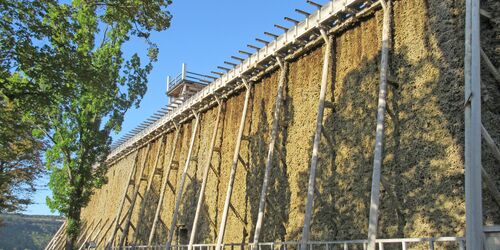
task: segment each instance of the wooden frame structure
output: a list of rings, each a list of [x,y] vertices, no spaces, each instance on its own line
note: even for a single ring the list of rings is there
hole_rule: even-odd
[[[188,250],[192,250],[192,247],[194,243],[197,232],[197,228],[198,222],[200,216],[202,204],[203,204],[206,186],[208,178],[208,175],[210,167],[218,132],[220,122],[222,114],[223,106],[226,103],[218,98],[217,97],[218,105],[217,113],[211,140],[210,145],[209,153],[207,158],[203,172],[202,183],[198,199],[193,225],[191,232],[190,239],[188,247]]]
[[[252,84],[266,74],[279,68],[283,69],[283,62],[301,55],[321,43],[326,44],[321,81],[320,98],[312,153],[305,215],[301,241],[295,244],[304,250],[317,243],[309,241],[309,233],[313,207],[315,174],[317,162],[317,152],[321,135],[325,93],[326,89],[329,59],[334,35],[356,21],[358,17],[371,12],[381,6],[384,12],[382,32],[382,46],[375,144],[374,151],[369,220],[367,241],[343,241],[342,244],[356,244],[360,242],[370,250],[389,242],[400,242],[404,248],[408,242],[426,242],[449,241],[459,242],[462,248],[465,239],[467,249],[481,249],[484,245],[481,184],[483,175],[488,188],[492,193],[499,192],[493,185],[489,184],[488,175],[481,165],[481,136],[493,151],[496,158],[500,161],[500,152],[481,122],[480,57],[488,59],[480,47],[479,0],[466,0],[465,53],[465,111],[465,185],[466,207],[466,238],[459,238],[377,239],[378,211],[380,204],[380,188],[383,153],[384,122],[389,64],[391,12],[391,0],[337,0],[318,7],[318,11],[307,15],[306,19],[300,22],[291,19],[296,25],[290,28],[285,28],[285,33],[278,36],[254,53],[248,53],[248,58],[243,60],[232,69],[186,101],[177,108],[149,126],[115,149],[110,155],[108,163],[112,164],[163,135],[176,130],[169,162],[163,172],[161,192],[147,246],[152,244],[172,165],[180,130],[178,125],[196,119],[196,129],[199,117],[192,110],[200,112],[219,106],[208,157],[204,170],[202,188],[199,195],[195,218],[194,229],[191,234],[188,250],[203,246],[212,246],[219,250],[226,246],[223,241],[228,212],[246,117]],[[200,209],[200,203],[203,199],[208,170],[213,153],[222,104],[217,97],[238,92],[246,88],[245,100],[235,148],[221,222],[216,244],[194,244]],[[251,247],[266,245],[259,242],[260,228],[262,227],[269,174],[275,138],[280,89],[282,79],[281,75],[273,120],[273,126],[266,165],[264,181],[260,196],[258,218]],[[190,157],[196,131],[192,135],[188,159],[184,167],[183,178],[177,191],[173,222],[169,230],[168,247],[173,247],[171,243],[186,172],[189,165]],[[121,214],[129,186],[127,182],[124,196],[116,217],[111,223],[115,225],[107,246],[111,246],[119,228]],[[56,249],[64,223],[46,249]],[[137,155],[128,180],[130,181],[136,170]],[[126,226],[121,241],[126,233]]]
[[[272,125],[271,136],[269,143],[267,156],[265,166],[265,171],[264,176],[259,202],[257,222],[256,222],[253,240],[253,245],[258,243],[263,222],[267,195],[270,175],[275,148],[275,145],[278,134],[278,129],[281,109],[282,109],[283,100],[283,96],[285,87],[288,70],[288,63],[283,61],[280,57],[276,58],[281,70],[280,75],[275,103],[275,108],[274,108]]]
[[[196,140],[197,130],[198,132],[199,122],[200,118],[198,113],[192,109],[193,114],[195,117],[195,123],[192,129],[192,133],[189,146],[188,153],[184,167],[182,175],[181,180],[176,190],[177,194],[175,200],[175,208],[174,208],[172,220],[167,241],[167,248],[169,248],[174,236],[174,232],[173,228],[176,226],[178,214],[184,188],[185,183],[191,160],[193,148]]]

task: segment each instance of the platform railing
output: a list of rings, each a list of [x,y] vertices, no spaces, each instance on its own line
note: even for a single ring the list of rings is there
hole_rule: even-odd
[[[446,249],[452,249],[465,250],[465,237],[431,237],[429,238],[401,238],[377,239],[376,242],[379,250],[383,250],[385,246],[391,249],[400,249],[404,250],[416,247],[417,245],[421,250],[426,248],[430,250],[441,249],[446,245]],[[221,249],[228,250],[296,250],[300,248],[301,242],[290,241],[292,242],[272,242],[258,243],[257,245],[253,245],[250,243],[224,243]],[[361,249],[366,249],[369,240],[360,239],[362,240],[346,240],[324,241],[311,241],[306,243],[308,250],[338,250]],[[156,245],[152,246],[135,246],[115,247],[112,249],[166,249],[167,245]],[[217,244],[213,243],[214,244],[193,244],[193,250],[214,250]],[[171,245],[169,250],[188,250],[188,245]]]

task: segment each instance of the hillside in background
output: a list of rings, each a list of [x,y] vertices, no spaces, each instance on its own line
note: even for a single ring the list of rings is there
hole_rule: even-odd
[[[62,217],[55,216],[33,215],[11,214],[0,214],[0,250],[23,249],[43,249],[61,225],[63,221]]]

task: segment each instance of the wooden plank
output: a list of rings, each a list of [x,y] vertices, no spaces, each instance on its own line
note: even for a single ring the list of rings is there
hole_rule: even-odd
[[[91,237],[94,232],[99,226],[102,221],[102,217],[89,233],[85,235],[85,238],[82,243],[80,240],[76,242],[79,242],[75,245],[77,246],[80,245],[79,250],[83,249],[86,243]]]
[[[500,74],[497,69],[493,64],[489,58],[483,50],[482,47],[480,50],[480,54],[484,61],[487,68],[494,77],[494,79],[498,82],[496,83],[500,83]]]
[[[248,108],[248,104],[250,97],[252,88],[252,84],[243,79],[246,89],[245,99],[239,128],[237,137],[236,142],[231,169],[225,201],[222,216],[219,230],[217,238],[216,250],[220,250],[221,249],[224,236],[230,202],[236,173],[236,169],[238,164],[238,158],[240,150],[241,144],[241,139],[243,134]]]
[[[165,196],[165,192],[168,184],[168,180],[172,169],[172,165],[179,138],[180,128],[177,128],[175,134],[173,141],[172,148],[170,155],[169,163],[165,166],[167,171],[163,171],[162,182],[161,190],[160,191],[160,195],[156,208],[155,214],[150,232],[148,241],[148,245],[149,247],[152,243],[158,222],[162,204]],[[166,158],[166,153],[165,156]]]
[[[218,109],[211,140],[210,145],[209,151],[205,165],[203,173],[202,182],[198,199],[195,215],[191,232],[190,239],[188,247],[188,250],[192,250],[197,231],[198,222],[201,211],[202,206],[204,199],[205,192],[208,176],[209,171],[211,164],[212,159],[217,136],[218,129],[220,122],[221,115],[223,108],[223,103],[218,101]]]
[[[115,237],[120,226],[120,219],[124,204],[127,197],[128,189],[128,188],[133,177],[136,171],[137,166],[137,162],[139,155],[139,148],[137,151],[136,149],[136,154],[134,157],[134,162],[129,174],[129,176],[125,183],[126,183],[122,197],[122,199],[116,215],[114,220],[115,224],[114,223],[112,234],[107,243],[106,249],[112,247]]]
[[[271,169],[274,156],[275,146],[278,133],[280,114],[282,108],[284,87],[286,80],[288,69],[288,63],[283,61],[279,58],[277,58],[281,70],[279,79],[278,84],[277,94],[275,102],[275,106],[273,114],[272,128],[271,135],[268,147],[268,152],[265,165],[265,170],[263,182],[260,197],[258,209],[258,214],[257,221],[255,227],[253,240],[253,244],[254,248],[259,242],[259,239],[264,217],[265,207],[268,188]]]
[[[311,218],[312,220],[313,205],[315,185],[316,171],[318,161],[319,145],[320,142],[325,104],[325,98],[327,89],[327,85],[329,66],[332,55],[333,37],[328,37],[325,31],[321,29],[321,33],[326,44],[325,55],[324,53],[323,64],[320,88],[320,93],[318,111],[316,119],[316,127],[311,158],[307,191],[307,196],[302,234],[300,249],[305,250],[307,249],[307,242],[309,241]]]
[[[379,91],[377,112],[376,133],[374,153],[370,203],[368,233],[368,250],[375,250],[378,224],[378,213],[380,201],[380,191],[381,169],[383,158],[383,151],[385,126],[384,121],[386,110],[387,82],[389,67],[389,56],[391,33],[391,23],[392,1],[380,0],[384,12],[383,16],[382,39],[381,57],[380,76]]]
[[[112,227],[116,219],[115,217],[110,223],[107,229],[103,234],[102,237],[98,238],[100,237],[95,238],[97,239],[96,246],[96,248],[100,248],[99,247],[102,241],[104,244],[104,241],[106,237],[107,234]]]
[[[480,0],[465,0],[465,43],[464,74],[465,82],[464,86],[465,102],[464,118],[465,124],[465,144],[464,148],[465,158],[465,185],[466,217],[466,249],[483,249],[483,236],[482,190],[481,175],[481,88],[480,84],[481,80],[480,75],[480,27],[479,12]]]
[[[45,250],[49,250],[52,249],[52,248],[60,234],[63,232],[66,226],[66,220],[65,220],[62,225],[61,225],[56,233],[49,242],[45,248]]]
[[[182,175],[181,180],[176,191],[177,192],[175,200],[175,207],[173,213],[171,224],[167,241],[167,248],[168,250],[173,239],[174,233],[173,227],[174,229],[177,222],[178,212],[180,205],[184,188],[185,183],[190,164],[195,141],[196,141],[196,137],[198,129],[199,123],[200,117],[199,119],[199,114],[194,111],[195,119],[195,123],[193,128],[189,147],[187,156]]]
[[[142,183],[142,179],[144,175],[144,172],[151,149],[151,143],[146,146],[146,153],[142,163],[139,170],[139,177],[137,183],[135,183],[134,189],[133,191],[131,203],[126,214],[127,219],[126,219],[122,234],[120,238],[119,246],[122,247],[124,244],[125,240],[127,237],[129,228],[131,223],[131,219],[135,205],[137,197],[139,193],[140,184]]]
[[[147,185],[146,189],[144,193],[144,197],[141,201],[141,205],[139,213],[139,217],[143,216],[146,203],[149,194],[151,190],[152,185],[154,176],[156,175],[156,171],[158,170],[158,164],[161,153],[164,146],[164,136],[163,136],[158,140],[160,141],[160,145],[158,146],[158,150],[155,157],[155,160],[152,166],[152,169],[147,181]],[[134,235],[132,241],[133,244],[135,244],[138,236],[140,223],[144,220],[141,219],[137,221],[137,230],[134,231]]]
[[[481,123],[481,131],[482,137],[486,143],[489,147],[493,154],[496,159],[500,162],[500,151],[493,139]]]

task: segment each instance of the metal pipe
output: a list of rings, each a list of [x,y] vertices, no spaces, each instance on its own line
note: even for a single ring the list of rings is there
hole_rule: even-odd
[[[233,56],[231,56],[231,58],[239,61],[242,62],[244,61],[244,59],[239,57]]]
[[[164,199],[166,188],[168,184],[168,179],[169,179],[173,161],[175,154],[179,137],[180,129],[176,123],[174,123],[176,130],[172,144],[172,148],[169,159],[168,164],[164,166],[163,170],[161,190],[160,191],[160,196],[156,206],[156,209],[153,221],[148,239],[148,246],[151,246],[154,236],[158,222],[162,204]],[[166,155],[165,153],[164,158],[165,160]]]
[[[188,250],[192,250],[197,231],[198,222],[204,198],[207,181],[208,177],[208,173],[210,168],[217,136],[218,129],[220,121],[221,113],[223,108],[222,103],[218,100],[218,109],[211,140],[210,144],[209,153],[206,160],[202,180],[202,184],[200,189],[200,193],[198,199],[195,215],[191,232],[190,239],[188,247]]]
[[[310,0],[307,0],[306,2],[311,5],[317,7],[319,9],[321,9],[322,5],[318,3],[314,2]]]
[[[216,67],[219,69],[221,69],[227,71],[227,72],[231,70],[230,69],[225,67],[219,66]]]
[[[285,32],[289,30],[289,29],[285,27],[280,25],[274,24],[274,27],[284,30]]]
[[[179,209],[185,182],[190,163],[193,149],[195,141],[199,123],[200,117],[199,119],[199,114],[193,111],[195,118],[195,123],[192,132],[191,139],[185,164],[180,182],[176,191],[177,192],[175,200],[175,206],[171,223],[168,240],[167,241],[167,249],[170,249],[170,246],[173,239],[174,234],[174,230],[172,230],[176,225],[177,222],[178,212]]]
[[[248,104],[251,94],[252,84],[243,79],[246,89],[245,99],[241,117],[240,126],[238,131],[238,135],[236,139],[236,144],[234,152],[232,164],[231,169],[225,201],[219,231],[217,239],[216,250],[221,250],[223,240],[226,226],[229,206],[233,189],[233,186],[236,173],[236,169],[239,161],[239,155],[241,143],[241,139],[244,131],[245,122],[248,109]]]
[[[259,38],[255,38],[256,41],[263,43],[266,45],[270,43],[270,42]]]
[[[284,20],[294,23],[294,25],[298,25],[296,24],[301,23],[297,20],[293,19],[289,17],[284,17]]]
[[[247,47],[257,50],[257,51],[260,50],[260,47],[258,47],[254,45],[250,44],[247,44]]]
[[[237,51],[242,54],[244,54],[248,56],[251,56],[252,54],[252,53],[245,51],[241,50]]]
[[[265,170],[263,182],[260,197],[257,220],[254,233],[253,244],[254,249],[259,242],[259,237],[263,222],[265,206],[266,199],[269,182],[270,173],[272,165],[274,154],[276,139],[278,135],[278,131],[280,114],[282,104],[283,94],[284,85],[286,80],[286,76],[288,69],[288,63],[284,62],[278,57],[277,60],[281,70],[280,76],[278,84],[277,94],[273,116],[271,136],[268,148],[268,152],[266,160]]]
[[[381,169],[383,157],[384,132],[385,128],[384,120],[386,111],[387,81],[389,66],[389,59],[390,41],[391,33],[390,29],[391,21],[391,13],[392,9],[391,4],[391,0],[380,0],[384,12],[383,17],[381,55],[380,78],[378,102],[377,112],[376,133],[374,153],[373,167],[370,204],[368,234],[368,250],[375,250],[378,224],[378,213],[380,201],[380,189]]]
[[[264,34],[272,37],[275,39],[279,37],[278,35],[268,32],[264,32]]]
[[[307,243],[309,240],[310,230],[310,226],[312,215],[315,185],[316,171],[318,160],[319,146],[321,135],[324,110],[329,68],[329,65],[332,52],[333,38],[327,36],[326,31],[320,29],[322,37],[325,40],[326,46],[323,63],[319,101],[318,111],[316,119],[316,129],[313,143],[308,184],[307,199],[305,211],[304,222],[300,250],[307,250]]]
[[[226,64],[234,67],[238,65],[236,64],[231,62],[225,61],[223,62]]]
[[[186,79],[186,64],[184,63],[182,63],[181,79],[182,80]]]
[[[310,13],[300,9],[295,9],[295,13],[296,12],[303,15],[307,17],[311,14]]]

